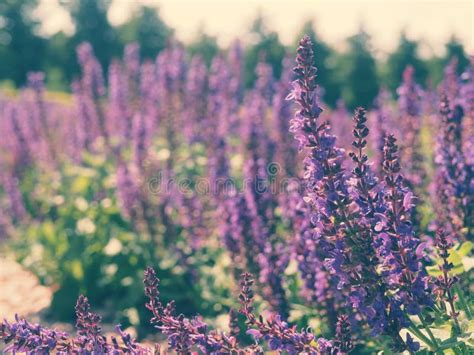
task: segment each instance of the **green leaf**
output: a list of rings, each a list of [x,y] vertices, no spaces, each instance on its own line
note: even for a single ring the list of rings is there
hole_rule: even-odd
[[[86,176],[80,176],[75,179],[74,180],[71,186],[71,191],[74,193],[85,193],[88,188],[90,184],[90,178]]]
[[[84,275],[84,271],[82,265],[82,263],[78,260],[72,260],[70,263],[70,268],[72,276],[77,280],[83,280]]]
[[[461,244],[459,250],[457,251],[461,257],[463,257],[468,256],[471,252],[473,248],[474,244],[472,242],[468,241]]]
[[[54,224],[50,221],[47,221],[42,224],[42,228],[41,229],[44,236],[48,243],[52,244],[53,246],[55,243],[56,237],[55,228]]]
[[[435,265],[431,266],[427,266],[426,269],[429,275],[432,276],[436,277],[442,275],[442,273],[439,268],[438,265]]]
[[[456,265],[460,265],[462,263],[462,259],[459,253],[455,250],[451,250],[450,255],[448,258],[448,261],[452,263],[456,266]]]
[[[454,267],[450,272],[451,275],[459,275],[465,272],[465,271],[462,258],[458,251],[452,250],[448,259],[448,261],[454,265]]]

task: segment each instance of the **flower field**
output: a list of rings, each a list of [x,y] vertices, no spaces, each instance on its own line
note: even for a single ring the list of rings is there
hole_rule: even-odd
[[[446,67],[440,87],[423,88],[416,83],[414,67],[406,67],[396,97],[382,89],[372,106],[349,112],[341,102],[334,111],[324,104],[324,88],[320,88],[311,38],[302,37],[296,53],[289,53],[283,61],[281,78],[275,79],[271,66],[262,62],[255,67],[256,82],[250,89],[244,84],[242,46],[238,41],[216,55],[209,68],[200,56],[188,56],[180,43],[170,42],[154,61],[140,60],[138,44],[127,45],[122,60],[113,62],[105,73],[87,41],[76,48],[81,74],[72,84],[72,95],[55,96],[45,90],[43,72],[30,72],[27,87],[17,92],[0,94],[0,251],[3,258],[15,260],[52,291],[51,305],[39,315],[43,325],[35,324],[22,314],[0,322],[0,349],[9,352],[100,354],[104,353],[255,354],[274,352],[288,354],[472,354],[474,350],[473,248],[474,236],[474,61],[459,77],[455,60]],[[101,330],[101,325],[118,324],[113,336]],[[55,323],[75,323],[75,330],[67,333]]]

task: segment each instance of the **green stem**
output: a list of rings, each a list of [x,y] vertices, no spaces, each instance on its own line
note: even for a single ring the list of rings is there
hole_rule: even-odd
[[[445,315],[446,311],[447,310],[442,310],[439,305],[435,304],[432,307],[433,311],[438,315],[441,316]]]
[[[412,325],[412,326],[408,328],[418,339],[422,341],[432,350],[435,348],[434,344],[418,329],[417,328],[415,324],[410,320],[410,322]]]
[[[463,354],[469,355],[469,353],[465,343],[463,342],[461,342],[460,347],[462,350]]]
[[[472,318],[472,314],[469,306],[466,302],[463,292],[461,290],[457,284],[456,286],[455,284],[454,289],[459,298],[460,303],[467,316],[469,319],[470,321]]]
[[[463,345],[463,342],[461,341],[455,341],[453,342],[448,343],[444,344],[441,344],[438,349],[438,350],[442,350],[449,349],[449,348],[453,349],[457,346],[459,345]]]
[[[424,319],[421,315],[418,315],[418,317],[420,320],[424,328],[428,334],[431,340],[435,346],[436,351],[438,349],[439,345],[436,339],[431,331],[429,327],[426,323]]]

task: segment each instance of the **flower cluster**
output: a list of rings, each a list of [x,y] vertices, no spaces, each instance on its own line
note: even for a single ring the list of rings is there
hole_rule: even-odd
[[[365,318],[372,329],[372,334],[384,334],[392,337],[394,349],[401,350],[408,348],[413,350],[419,346],[410,337],[404,342],[399,336],[400,329],[408,326],[408,314],[419,314],[422,308],[433,304],[428,283],[429,279],[422,265],[423,245],[414,235],[410,212],[413,207],[413,194],[406,185],[404,177],[399,173],[401,169],[394,137],[390,135],[386,136],[383,151],[383,181],[379,182],[371,170],[365,150],[369,131],[366,125],[365,111],[359,108],[354,115],[353,150],[349,155],[354,164],[351,178],[345,170],[343,163],[343,151],[336,147],[335,137],[329,135],[326,123],[319,123],[320,109],[316,103],[315,69],[312,65],[313,59],[311,44],[308,37],[304,37],[299,44],[296,62],[294,88],[291,96],[300,107],[292,122],[292,129],[305,152],[305,182],[307,191],[305,199],[311,207],[312,232],[318,241],[317,248],[322,251],[322,261],[333,277],[329,281],[337,280],[335,294],[342,293],[352,305],[357,317]]]
[[[398,102],[399,114],[399,137],[403,144],[401,151],[401,162],[404,168],[405,176],[410,186],[416,193],[419,197],[423,197],[422,194],[424,190],[423,184],[426,183],[426,172],[424,168],[424,156],[421,149],[422,106],[421,105],[423,94],[420,87],[416,83],[414,79],[414,68],[408,65],[403,74],[403,81],[397,92],[399,96]]]
[[[152,349],[144,347],[138,343],[131,335],[123,331],[120,325],[117,325],[116,329],[119,336],[108,339],[101,334],[101,330],[99,324],[101,319],[98,314],[91,312],[89,303],[86,297],[80,296],[76,305],[76,314],[77,320],[76,324],[77,334],[75,337],[70,337],[67,333],[53,329],[44,327],[38,324],[33,324],[24,319],[16,317],[15,322],[11,323],[7,321],[0,322],[0,341],[7,345],[4,349],[4,353],[15,353],[20,352],[50,354],[48,353],[68,354],[72,353],[89,354],[104,354],[108,353],[113,354],[153,354]]]
[[[435,162],[436,164],[436,172],[434,182],[434,186],[436,190],[436,200],[435,207],[438,213],[438,217],[442,224],[446,226],[448,232],[456,239],[472,239],[474,206],[473,189],[474,173],[471,165],[467,163],[463,150],[462,144],[463,140],[462,127],[463,110],[461,106],[457,105],[451,108],[447,95],[443,95],[441,99],[440,108],[441,126],[442,132],[437,142]]]
[[[458,319],[459,312],[456,312],[455,305],[455,297],[453,293],[453,287],[459,280],[457,276],[451,276],[450,273],[454,266],[448,259],[450,255],[449,249],[453,247],[453,243],[449,241],[445,232],[441,229],[438,229],[436,237],[436,245],[439,255],[441,258],[442,262],[439,266],[442,275],[438,276],[434,281],[435,288],[434,291],[441,300],[446,299],[449,305],[450,309],[449,315],[453,318],[457,332],[461,330]]]
[[[342,99],[333,110],[323,103],[311,40],[305,35],[298,44],[295,68],[286,56],[280,78],[275,78],[272,66],[262,60],[255,67],[256,81],[250,89],[244,85],[242,46],[236,41],[226,52],[218,52],[208,67],[202,57],[188,58],[183,45],[173,41],[152,61],[141,62],[137,43],[126,46],[122,60],[113,61],[105,74],[89,43],[79,45],[77,52],[81,73],[72,85],[73,106],[55,101],[46,96],[43,73],[30,73],[27,87],[14,99],[0,97],[0,128],[5,138],[0,141],[0,239],[6,234],[22,246],[17,253],[58,285],[58,293],[78,289],[109,306],[141,308],[132,280],[137,270],[153,264],[160,269],[145,269],[145,293],[159,341],[166,339],[168,349],[184,355],[196,351],[213,354],[277,352],[281,353],[336,354],[383,351],[405,352],[453,350],[468,353],[468,330],[465,326],[473,316],[465,296],[470,278],[458,275],[471,269],[471,246],[474,230],[473,65],[458,77],[454,60],[448,66],[440,94],[417,85],[413,67],[406,68],[395,100],[382,89],[371,111],[358,107],[351,116]],[[0,323],[0,336],[8,351],[78,353],[152,353],[119,328],[117,337],[107,337],[101,329],[99,315],[91,311],[88,299],[80,296],[76,305],[76,332],[75,336],[20,320]],[[164,286],[179,285],[180,297],[161,297],[158,274]],[[431,330],[449,323],[454,331],[443,339]],[[228,329],[220,332],[213,327],[228,316]],[[436,141],[434,159],[428,154],[429,140]],[[130,286],[131,298],[113,299]],[[231,296],[240,284],[239,306]],[[109,294],[107,302],[96,294]]]

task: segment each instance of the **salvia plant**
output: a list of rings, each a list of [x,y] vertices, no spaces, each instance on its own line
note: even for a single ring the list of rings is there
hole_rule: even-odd
[[[406,68],[395,98],[382,88],[371,110],[359,107],[351,114],[341,99],[333,111],[323,103],[311,40],[306,35],[299,43],[294,64],[287,55],[280,79],[264,61],[255,66],[255,86],[244,88],[242,45],[237,41],[214,58],[208,67],[201,57],[188,58],[183,45],[173,41],[152,61],[141,62],[137,43],[126,46],[122,61],[116,60],[104,71],[88,42],[76,48],[81,74],[71,85],[72,98],[56,97],[45,90],[43,73],[29,73],[27,86],[15,96],[0,96],[0,127],[4,138],[0,142],[0,239],[3,249],[36,274],[42,283],[54,286],[53,300],[45,319],[70,321],[70,313],[75,309],[75,331],[67,333],[53,327],[32,323],[19,316],[0,322],[0,338],[5,353],[150,354],[169,353],[262,354],[268,351],[287,354],[371,354],[375,353],[470,354],[474,351],[474,320],[471,300],[474,226],[474,110],[474,64],[458,77],[455,62],[449,63],[439,89],[425,89],[416,82],[413,67]],[[113,322],[120,323],[113,332],[102,330]],[[91,303],[101,311],[104,320],[91,309]],[[144,269],[144,288],[138,281]]]

